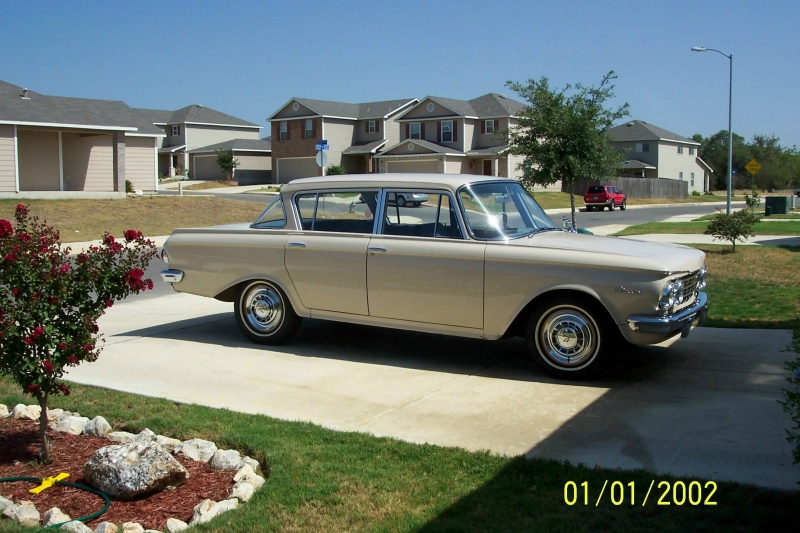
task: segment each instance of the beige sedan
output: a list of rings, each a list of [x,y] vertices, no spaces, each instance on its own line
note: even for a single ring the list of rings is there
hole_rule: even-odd
[[[516,180],[464,175],[418,174],[372,174],[300,179],[283,186],[278,196],[252,224],[176,230],[165,244],[162,256],[171,266],[161,275],[175,290],[233,302],[237,323],[248,338],[262,344],[281,344],[290,340],[306,317],[494,340],[516,335],[524,336],[535,360],[543,369],[558,377],[575,378],[590,375],[614,352],[615,343],[655,344],[679,334],[684,336],[707,316],[705,253],[692,248],[572,233],[557,227]],[[401,195],[426,199],[417,208],[391,200]]]

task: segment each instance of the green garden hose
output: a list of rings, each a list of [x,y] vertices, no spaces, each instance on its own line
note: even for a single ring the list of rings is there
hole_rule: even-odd
[[[100,511],[65,522],[48,526],[48,528],[57,528],[64,524],[74,521],[78,521],[85,522],[93,520],[101,516],[106,512],[110,505],[110,499],[108,495],[103,492],[87,486],[65,481],[56,481],[54,485],[60,485],[75,488],[96,494],[104,499],[105,505]],[[0,483],[5,482],[24,482],[41,483],[43,479],[31,477],[8,477],[4,478],[0,478]]]

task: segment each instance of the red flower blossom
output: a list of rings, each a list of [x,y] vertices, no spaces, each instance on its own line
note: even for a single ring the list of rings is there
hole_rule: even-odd
[[[34,338],[33,340],[30,336],[26,336],[23,340],[26,345],[29,345],[34,343]]]
[[[33,330],[33,334],[34,338],[37,338],[43,335],[45,332],[44,328],[40,326],[36,326]]]
[[[49,360],[45,360],[42,365],[44,370],[48,373],[52,373],[54,369],[53,365]]]
[[[112,235],[108,234],[104,236],[103,240],[103,244],[108,245],[115,243],[115,239]]]
[[[28,212],[28,210],[26,206],[22,204],[18,204],[16,207],[16,212],[18,213],[27,214]]]
[[[65,264],[62,264],[59,268],[59,269],[62,273],[66,273],[69,272],[70,268],[69,265]]]
[[[48,297],[47,299],[49,304],[51,304],[52,305],[57,303],[57,298],[53,297]]]
[[[98,324],[92,324],[91,329],[93,333],[98,333],[99,329],[97,325]]]
[[[141,231],[138,231],[131,229],[127,230],[126,230],[124,234],[126,241],[130,242],[142,237],[143,235]]]
[[[77,364],[78,361],[77,356],[73,355],[70,355],[67,359],[68,364],[73,365]]]
[[[19,240],[24,241],[30,241],[31,239],[30,235],[29,235],[26,233],[18,233],[17,237],[18,237]]]
[[[19,293],[21,291],[17,288],[13,288],[11,292],[12,292],[12,295],[16,297]]]
[[[63,383],[59,383],[58,387],[62,392],[65,396],[69,396],[71,391],[70,392],[70,388]]]
[[[57,345],[58,350],[62,351],[66,349],[67,347],[66,343],[62,342],[59,342]]]
[[[40,388],[39,386],[32,384],[30,384],[26,387],[29,392],[34,393],[34,394],[39,392]]]
[[[152,279],[148,279],[146,280],[147,284],[147,289],[149,290],[153,290],[154,286]]]
[[[83,345],[83,350],[86,352],[90,352],[94,349],[94,345],[88,343]]]
[[[14,231],[12,224],[8,220],[0,219],[0,238],[2,238],[13,235]]]
[[[105,307],[108,308],[112,307],[113,303],[113,300],[107,300],[105,303]]]
[[[4,259],[5,259],[6,262],[11,262],[16,261],[18,257],[17,256],[14,252],[7,254]]]
[[[77,259],[80,264],[83,264],[87,262],[89,258],[89,256],[88,255],[84,253],[81,253],[77,255]]]

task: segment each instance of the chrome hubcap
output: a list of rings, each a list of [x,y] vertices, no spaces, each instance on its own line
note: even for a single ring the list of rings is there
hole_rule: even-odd
[[[273,287],[259,284],[250,289],[246,294],[244,300],[244,314],[248,327],[257,334],[270,334],[279,327],[282,322],[284,313],[283,304],[280,294]]]
[[[544,355],[556,366],[572,368],[580,366],[585,363],[595,355],[597,351],[599,336],[593,321],[586,315],[575,309],[556,309],[541,319],[538,337],[540,348]]]

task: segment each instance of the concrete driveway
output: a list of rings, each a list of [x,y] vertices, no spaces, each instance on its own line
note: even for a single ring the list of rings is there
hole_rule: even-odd
[[[784,439],[789,420],[776,401],[782,397],[784,349],[790,339],[789,331],[695,329],[690,337],[669,347],[640,348],[620,356],[617,372],[604,380],[586,383],[564,383],[547,377],[527,361],[524,345],[519,339],[491,342],[307,320],[293,343],[277,349],[250,344],[239,331],[233,319],[232,305],[194,296],[177,294],[114,306],[100,322],[108,343],[98,362],[72,370],[67,379],[91,385],[285,419],[308,421],[341,431],[360,431],[407,440],[515,455],[523,454],[615,468],[643,468],[653,472],[754,483],[761,486],[796,489],[800,468],[791,466],[790,446]]]

